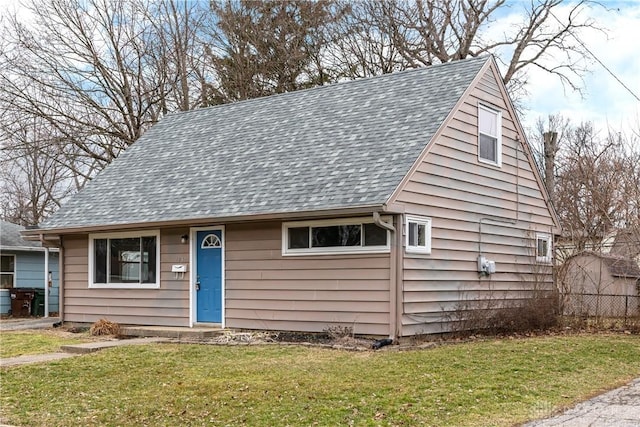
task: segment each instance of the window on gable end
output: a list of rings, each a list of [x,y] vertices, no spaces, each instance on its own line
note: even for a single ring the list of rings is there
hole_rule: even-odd
[[[480,104],[478,107],[478,155],[479,161],[496,165],[501,167],[502,143],[502,137],[501,133],[502,123],[502,116],[501,112],[491,109]]]

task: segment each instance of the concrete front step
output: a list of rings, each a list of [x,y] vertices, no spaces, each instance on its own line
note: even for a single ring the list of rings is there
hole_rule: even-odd
[[[119,334],[123,336],[148,337],[157,337],[181,339],[204,339],[213,337],[224,334],[223,329],[219,328],[205,327],[195,327],[191,328],[187,327],[173,327],[151,326],[121,326]]]

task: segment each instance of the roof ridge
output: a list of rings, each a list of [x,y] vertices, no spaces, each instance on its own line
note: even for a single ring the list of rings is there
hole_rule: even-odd
[[[461,63],[487,61],[492,55],[479,55],[481,56],[470,57],[453,61],[406,69],[398,71],[371,76],[345,80],[334,82],[324,85],[319,85],[301,89],[240,100],[187,110],[176,111],[168,113],[164,117],[172,116],[173,117],[193,113],[207,111],[232,105],[244,105],[256,102],[264,102],[263,99],[271,99],[289,96],[294,96],[297,94],[320,90],[328,88],[378,80],[385,78],[397,77],[398,75],[424,71],[445,66],[459,65]]]

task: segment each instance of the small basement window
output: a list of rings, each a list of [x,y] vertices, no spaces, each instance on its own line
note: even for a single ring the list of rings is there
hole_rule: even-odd
[[[12,289],[15,285],[15,255],[0,255],[0,289]]]
[[[282,250],[283,255],[327,254],[344,253],[379,252],[389,252],[389,231],[374,224],[372,219],[365,218],[341,219],[283,223]]]
[[[406,251],[409,253],[414,253],[431,254],[431,219],[426,217],[419,217],[407,216],[406,221]]]
[[[502,144],[501,131],[502,123],[501,112],[488,108],[480,104],[478,107],[478,155],[479,161],[496,165],[501,167]]]
[[[552,259],[552,240],[550,234],[545,234],[538,233],[536,236],[536,261],[543,263],[550,263]]]
[[[89,287],[102,288],[159,288],[159,268],[160,264],[159,241],[159,231],[154,231],[105,234],[93,234],[89,236]]]

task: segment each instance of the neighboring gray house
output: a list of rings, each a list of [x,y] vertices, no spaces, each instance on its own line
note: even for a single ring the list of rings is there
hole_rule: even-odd
[[[11,306],[10,293],[13,288],[44,288],[45,274],[45,250],[39,242],[27,241],[21,235],[24,227],[0,220],[0,315],[10,315]],[[49,294],[49,313],[58,312],[58,280],[59,262],[58,249],[50,249],[49,258],[49,268],[52,284]]]
[[[483,57],[170,115],[165,117],[36,230],[27,233],[60,246],[63,269],[61,293],[63,320],[71,322],[93,322],[103,317],[124,324],[182,326],[210,324],[231,328],[319,331],[335,325],[352,326],[355,333],[395,337],[448,331],[452,312],[463,301],[495,297],[515,303],[554,286],[551,272],[552,236],[560,230],[520,124],[493,58]]]

